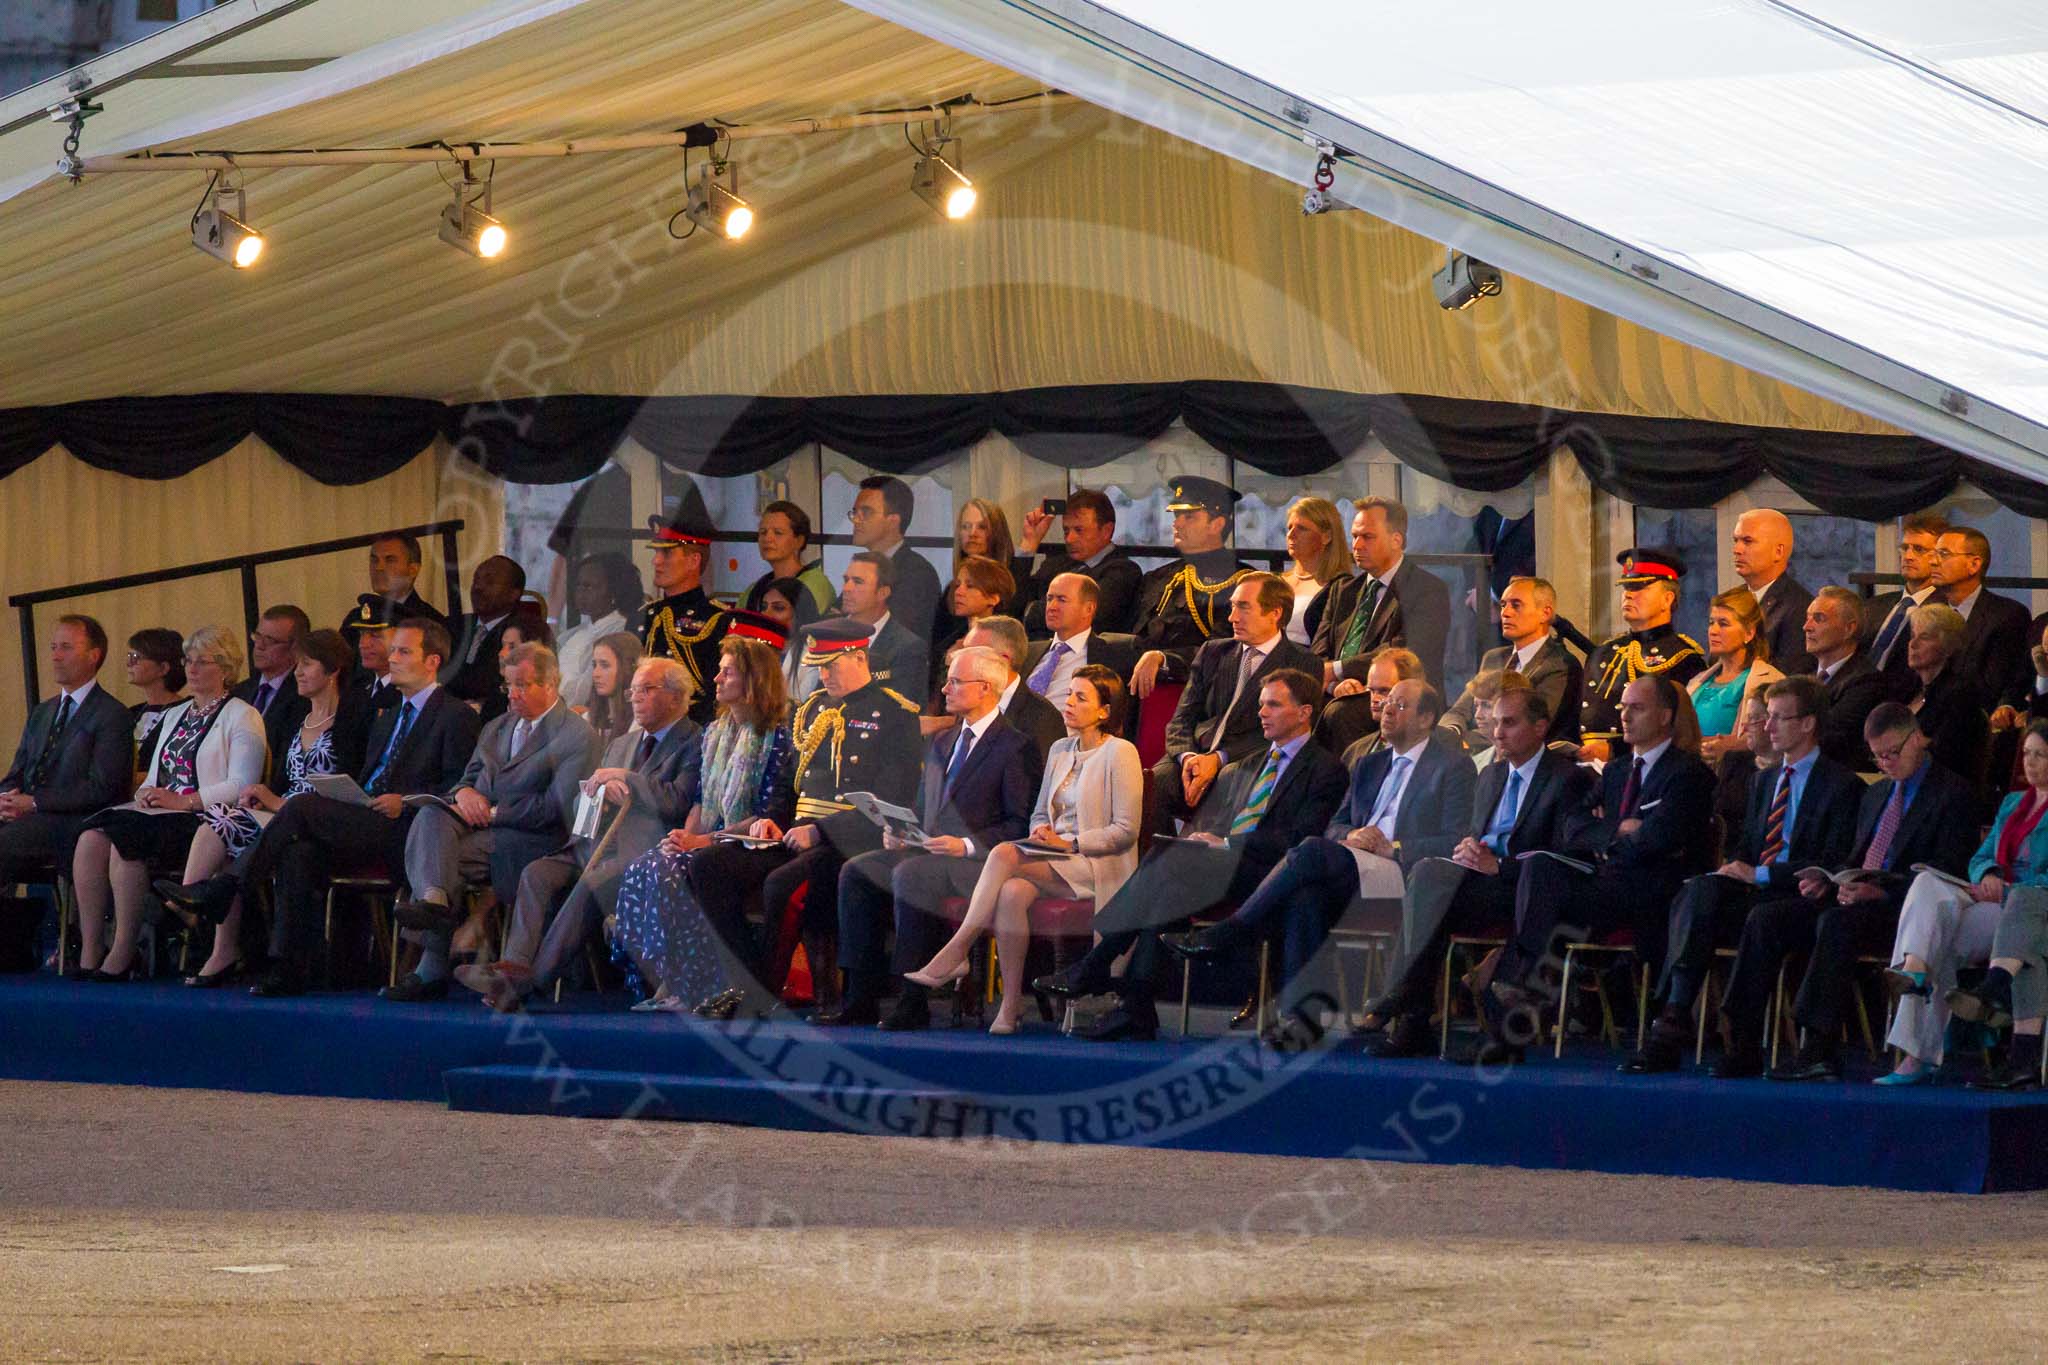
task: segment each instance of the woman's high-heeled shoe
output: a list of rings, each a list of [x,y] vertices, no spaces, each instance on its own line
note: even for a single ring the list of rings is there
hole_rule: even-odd
[[[1014,1019],[1006,1020],[999,1014],[991,1023],[988,1030],[990,1034],[999,1036],[1015,1034],[1019,1028],[1019,1023]]]
[[[905,979],[931,989],[939,989],[965,978],[969,972],[971,963],[963,961],[957,969],[943,975],[931,973],[928,967],[904,974]]]
[[[219,989],[239,978],[243,973],[244,962],[239,959],[219,972],[209,974],[203,972],[186,977],[183,983],[186,987],[200,989]]]

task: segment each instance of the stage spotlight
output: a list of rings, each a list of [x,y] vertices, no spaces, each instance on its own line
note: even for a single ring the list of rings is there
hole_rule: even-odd
[[[974,210],[978,195],[972,181],[948,160],[934,151],[920,157],[913,169],[912,190],[943,217],[949,220],[961,220]]]
[[[1498,296],[1502,291],[1502,274],[1497,268],[1453,250],[1448,253],[1445,266],[1431,277],[1437,301],[1444,310],[1455,311],[1466,309],[1480,298]]]
[[[440,240],[483,260],[493,260],[501,256],[509,244],[509,235],[503,224],[489,212],[492,205],[492,180],[476,181],[465,162],[462,180],[454,184],[452,201],[442,209],[438,233]]]
[[[728,163],[716,163],[704,166],[698,185],[690,186],[685,213],[694,224],[728,240],[736,241],[745,236],[754,224],[755,212],[736,192],[738,174]],[[730,176],[731,187],[722,182]]]
[[[191,233],[194,246],[237,269],[248,269],[256,263],[265,248],[264,236],[246,223],[246,195],[240,188],[233,192],[235,212],[229,213],[223,205],[217,176],[209,186],[191,220]]]

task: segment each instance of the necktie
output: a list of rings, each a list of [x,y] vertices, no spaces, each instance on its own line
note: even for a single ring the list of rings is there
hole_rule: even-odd
[[[1759,864],[1768,866],[1783,856],[1786,845],[1786,829],[1792,773],[1790,764],[1782,765],[1781,775],[1767,816],[1765,841]]]
[[[1626,820],[1634,814],[1636,803],[1639,796],[1644,770],[1643,760],[1639,757],[1635,757],[1622,795],[1619,819]]]
[[[372,796],[383,794],[382,788],[390,766],[401,747],[416,717],[417,708],[408,702],[400,705],[391,738],[371,774],[366,790]]]
[[[1347,625],[1346,632],[1338,653],[1339,658],[1354,657],[1359,653],[1366,631],[1377,608],[1382,586],[1377,579],[1369,579],[1361,601]]]
[[[1497,856],[1505,857],[1508,850],[1508,843],[1518,815],[1522,784],[1522,774],[1516,770],[1510,770],[1509,780],[1494,817],[1483,841]]]
[[[521,718],[515,724],[510,743],[509,758],[514,759],[519,757],[530,734],[532,722]]]
[[[963,725],[959,738],[949,759],[943,787],[944,794],[949,795],[971,749],[974,738],[973,732]]]
[[[61,699],[51,728],[41,748],[30,776],[28,789],[32,790],[42,785],[56,757],[61,739],[71,717],[74,706],[73,698],[66,693]]]
[[[1397,756],[1393,759],[1387,778],[1383,781],[1369,824],[1391,837],[1391,826],[1411,763],[1407,757]]]
[[[651,758],[658,742],[657,736],[652,733],[646,733],[638,745],[631,767],[636,772],[644,768]]]
[[[1045,696],[1060,663],[1071,650],[1064,640],[1055,639],[1026,682],[1032,692],[1041,696]]]
[[[1896,783],[1873,834],[1862,863],[1864,870],[1885,870],[1892,843],[1902,819],[1904,806],[1904,783]]]
[[[260,714],[267,713],[267,708],[274,693],[274,685],[266,681],[260,684],[256,692],[253,704]]]
[[[1277,745],[1270,750],[1266,761],[1256,779],[1244,805],[1233,819],[1228,832],[1233,836],[1248,833],[1256,827],[1270,804],[1280,770],[1282,750]]]
[[[1913,605],[1912,598],[1903,594],[1873,642],[1872,652],[1876,667],[1883,668],[1891,649],[1898,638],[1906,621],[1906,615]]]
[[[1247,682],[1258,668],[1258,657],[1250,645],[1240,646],[1236,677],[1233,693],[1229,703],[1219,719],[1207,746],[1207,752],[1214,752],[1220,749],[1224,742],[1231,716],[1244,692]]]

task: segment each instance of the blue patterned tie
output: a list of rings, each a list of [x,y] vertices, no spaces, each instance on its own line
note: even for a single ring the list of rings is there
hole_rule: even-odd
[[[1270,750],[1268,758],[1257,777],[1245,803],[1230,825],[1229,834],[1234,836],[1250,832],[1256,827],[1270,804],[1280,769],[1282,750],[1277,745]]]
[[[1032,692],[1044,697],[1062,659],[1072,651],[1065,641],[1055,639],[1038,665],[1027,680],[1027,685]]]
[[[399,750],[416,716],[417,708],[409,702],[401,704],[393,734],[370,777],[366,790],[371,796],[381,795],[384,781],[394,757]]]
[[[1511,769],[1508,784],[1496,811],[1494,819],[1484,838],[1484,842],[1498,857],[1505,857],[1508,850],[1508,842],[1517,819],[1523,779],[1520,771]]]

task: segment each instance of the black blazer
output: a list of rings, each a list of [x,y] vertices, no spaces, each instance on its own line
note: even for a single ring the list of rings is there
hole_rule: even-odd
[[[1450,589],[1439,578],[1406,556],[1386,586],[1356,653],[1339,661],[1336,656],[1347,635],[1351,619],[1363,601],[1367,580],[1362,571],[1329,587],[1311,649],[1320,659],[1338,661],[1342,677],[1363,679],[1372,654],[1391,644],[1408,648],[1420,657],[1427,680],[1440,691],[1443,686],[1443,663],[1450,616]]]
[[[428,698],[394,758],[380,790],[405,796],[422,793],[445,794],[459,785],[475,747],[483,724],[478,715],[447,688],[438,686]],[[403,707],[395,706],[377,715],[371,725],[358,774],[358,783],[368,790],[373,774],[393,734]]]
[[[2030,613],[2021,603],[1985,589],[1981,591],[1966,622],[1961,651],[1951,663],[1951,669],[1975,684],[1982,702],[1992,705],[2007,702],[2026,707],[2032,688],[2031,648],[2036,641]],[[1895,659],[1904,651],[1894,650]]]
[[[1022,620],[1033,638],[1048,635],[1044,620],[1044,597],[1052,579],[1062,573],[1077,573],[1093,579],[1098,584],[1099,598],[1095,619],[1095,630],[1127,634],[1135,627],[1143,570],[1122,548],[1113,545],[1100,564],[1091,568],[1062,552],[1045,555],[1024,585],[1023,595],[1026,600]]]
[[[1166,728],[1166,761],[1177,764],[1183,754],[1215,748],[1228,764],[1267,747],[1259,726],[1257,708],[1259,680],[1282,668],[1300,669],[1319,679],[1322,661],[1282,636],[1276,642],[1238,696],[1236,708],[1229,713],[1227,728],[1222,725],[1236,689],[1242,644],[1234,639],[1211,640],[1202,645],[1193,658],[1189,678]]]
[[[310,701],[299,694],[294,673],[288,670],[271,698],[269,708],[261,713],[270,757],[266,780],[274,791],[282,791],[277,779],[283,770],[284,753],[294,733],[299,729],[310,710]],[[254,706],[261,678],[253,676],[244,680],[233,689],[232,695]]]
[[[882,629],[873,639],[867,650],[873,679],[916,703],[922,703],[928,694],[930,648],[925,639],[908,629],[892,607]]]
[[[1478,772],[1454,735],[1440,729],[1432,731],[1408,779],[1394,823],[1393,840],[1400,845],[1397,860],[1405,871],[1426,857],[1448,857],[1468,833]],[[1360,762],[1350,781],[1347,795],[1327,828],[1327,837],[1338,840],[1369,821],[1396,757],[1392,748],[1383,746]]]
[[[1540,755],[1528,789],[1521,794],[1508,841],[1509,857],[1525,852],[1566,847],[1571,824],[1595,786],[1594,772],[1563,753],[1546,749]],[[1483,837],[1491,827],[1507,788],[1513,765],[1498,758],[1476,776],[1469,831],[1473,837]]]
[[[1983,779],[1989,746],[1989,722],[1985,707],[1986,692],[1980,690],[1979,675],[1963,671],[1960,655],[1937,674],[1932,683],[1907,697],[1923,697],[1917,714],[1918,728],[1930,739],[1933,760],[1943,768],[1974,784]]]
[[[947,769],[955,748],[969,732],[959,725],[942,741],[934,744],[925,759],[919,803],[921,823],[927,833],[972,839],[977,854],[985,855],[999,843],[1026,837],[1038,787],[1030,738],[997,715],[968,755],[948,797],[945,786]]]
[[[1032,742],[1032,778],[1034,785],[1042,775],[1049,748],[1067,735],[1063,714],[1051,701],[1036,694],[1021,680],[1002,714],[1009,726],[1025,735]]]
[[[1836,867],[1845,861],[1856,838],[1858,814],[1867,786],[1852,769],[1822,753],[1817,756],[1799,796],[1797,817],[1788,846],[1769,867],[1769,886],[1775,891],[1791,886],[1794,873],[1807,866]],[[1769,835],[1768,819],[1782,774],[1782,766],[1757,771],[1751,787],[1742,829],[1729,854],[1731,860],[1759,865]]]
[[[899,624],[928,647],[934,633],[944,597],[943,587],[936,569],[924,555],[905,541],[891,554],[894,579],[888,603],[892,623]],[[898,692],[909,692],[901,683],[890,683]]]
[[[1887,683],[1867,653],[1861,647],[1838,667],[1825,684],[1830,705],[1819,733],[1819,745],[1826,756],[1859,772],[1875,772],[1875,765],[1863,736],[1863,726],[1871,711],[1887,697]]]
[[[1576,655],[1553,635],[1540,646],[1524,675],[1547,704],[1551,715],[1545,741],[1576,741],[1579,735],[1578,715],[1583,693],[1583,667]],[[1441,723],[1462,735],[1470,735],[1474,727],[1477,701],[1471,682],[1446,711]],[[1504,645],[1486,652],[1480,662],[1478,673],[1509,667],[1515,652],[1512,646]],[[1473,747],[1482,749],[1492,742],[1490,735],[1479,735],[1472,741]]]
[[[1224,836],[1241,855],[1223,899],[1240,900],[1247,896],[1296,843],[1321,835],[1344,798],[1347,786],[1346,771],[1336,759],[1310,739],[1304,743],[1281,777],[1258,824],[1247,834],[1230,836],[1229,827],[1250,796],[1270,745],[1224,768],[1216,782],[1220,798],[1205,799],[1192,820],[1190,830]]]
[[[1128,634],[1091,630],[1086,645],[1083,665],[1097,664],[1109,668],[1127,683],[1133,671],[1140,652],[1136,638]],[[1048,637],[1031,642],[1022,671],[1027,678],[1033,673],[1051,646],[1052,640]],[[1056,705],[1065,698],[1047,698]]]
[[[512,613],[508,612],[505,618],[483,634],[475,649],[473,659],[465,663],[465,637],[479,624],[473,613],[463,613],[448,622],[451,644],[451,657],[445,661],[439,675],[440,684],[464,702],[485,702],[502,695],[498,658],[504,630],[512,621]]]
[[[1957,876],[1964,875],[1979,839],[1978,795],[1972,784],[1930,760],[1919,789],[1905,811],[1891,843],[1881,884],[1895,899],[1902,896],[1915,875],[1910,870],[1915,863],[1925,863]],[[1847,856],[1835,869],[1860,868],[1895,784],[1886,779],[1866,787],[1857,815],[1854,841]]]
[[[1626,757],[1607,763],[1570,839],[1570,851],[1602,858],[1611,866],[1639,871],[1648,877],[1675,883],[1712,868],[1717,851],[1712,818],[1716,780],[1714,774],[1699,757],[1673,746],[1650,768],[1637,799],[1636,814],[1642,825],[1630,835],[1619,834],[1622,800],[1633,763]]]
[[[1768,587],[1760,604],[1763,615],[1763,632],[1770,645],[1770,661],[1785,675],[1812,672],[1813,660],[1806,650],[1804,640],[1804,620],[1813,594],[1786,572]]]
[[[74,709],[40,785],[28,786],[56,719],[62,694],[39,702],[30,713],[12,763],[0,785],[0,791],[32,795],[40,812],[53,815],[85,815],[126,800],[133,780],[134,721],[127,707],[98,685]]]

